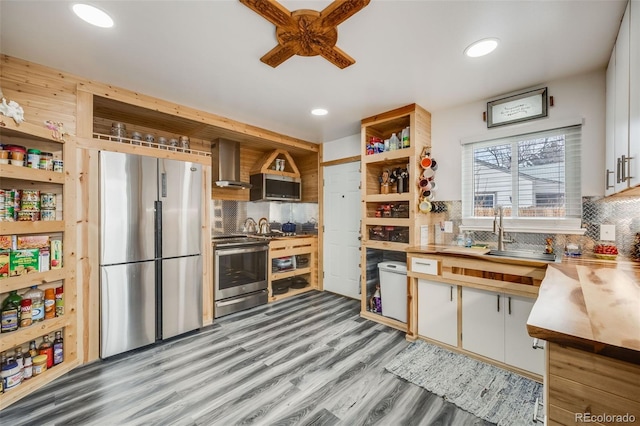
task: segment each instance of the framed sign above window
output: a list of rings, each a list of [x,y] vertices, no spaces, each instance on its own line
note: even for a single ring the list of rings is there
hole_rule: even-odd
[[[539,118],[546,117],[548,112],[547,102],[547,87],[491,101],[487,103],[487,127],[489,128],[521,122]]]

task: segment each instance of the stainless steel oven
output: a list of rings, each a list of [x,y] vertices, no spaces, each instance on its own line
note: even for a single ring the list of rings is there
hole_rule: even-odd
[[[235,312],[268,303],[268,280],[267,273],[268,251],[268,241],[242,237],[222,237],[213,239],[214,251],[214,260],[213,264],[214,274],[214,314],[216,318]]]

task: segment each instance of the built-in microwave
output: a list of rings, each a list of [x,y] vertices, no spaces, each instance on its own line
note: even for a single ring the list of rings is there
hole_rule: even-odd
[[[299,178],[269,174],[255,174],[250,176],[250,182],[252,186],[250,190],[250,200],[253,201],[265,200],[270,201],[301,201],[301,181]]]

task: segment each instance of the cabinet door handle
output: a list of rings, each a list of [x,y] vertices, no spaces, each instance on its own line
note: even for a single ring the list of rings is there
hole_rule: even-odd
[[[614,171],[612,171],[607,168],[606,171],[606,180],[605,184],[606,188],[605,189],[607,190],[615,187],[615,185],[610,185],[609,180],[609,176],[610,174],[614,174]]]
[[[452,303],[453,299],[453,286],[450,286],[450,300]]]
[[[630,161],[634,159],[634,157],[626,157],[626,160],[627,166],[625,175],[627,180],[629,181],[635,177],[631,176],[630,175],[631,169],[631,165]],[[629,176],[626,176],[626,174],[629,174]]]
[[[621,161],[621,182],[625,182],[627,180],[626,173],[626,169],[627,157],[624,155],[622,155],[621,158],[620,163]]]
[[[536,338],[533,339],[532,348],[535,349],[544,349],[544,341],[540,341],[540,339]]]
[[[508,297],[508,315],[511,315],[511,297]]]
[[[497,298],[497,312],[500,312],[500,296],[498,293]]]
[[[621,158],[617,158],[616,161],[616,183],[618,183],[618,185],[621,181]]]

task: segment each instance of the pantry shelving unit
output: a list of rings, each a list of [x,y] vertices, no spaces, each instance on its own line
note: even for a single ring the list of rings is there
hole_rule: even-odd
[[[0,299],[4,300],[10,291],[16,290],[21,294],[33,285],[38,285],[40,289],[64,286],[64,315],[32,324],[16,331],[0,334],[0,352],[10,352],[20,345],[25,351],[30,341],[35,340],[38,346],[44,335],[49,335],[52,341],[54,331],[62,331],[64,338],[64,362],[0,395],[0,410],[10,405],[71,370],[80,364],[78,349],[77,311],[76,307],[77,293],[75,269],[76,261],[75,247],[76,243],[75,216],[74,208],[67,208],[63,213],[63,220],[49,221],[19,222],[0,221],[0,235],[33,235],[42,234],[61,239],[63,243],[63,268],[0,279]],[[75,195],[75,138],[65,135],[64,140],[56,139],[47,128],[28,122],[17,124],[11,120],[3,119],[4,126],[0,128],[0,135],[3,144],[15,144],[50,152],[56,157],[64,161],[64,173],[33,169],[11,165],[0,165],[0,189],[30,189],[62,195],[62,205],[72,206]]]
[[[363,119],[361,123],[361,199],[362,203],[361,224],[361,316],[403,331],[408,331],[408,324],[392,318],[370,311],[368,302],[374,291],[377,274],[367,271],[367,253],[373,251],[383,257],[406,260],[406,248],[434,241],[430,225],[433,219],[429,213],[420,213],[418,207],[420,194],[416,182],[422,170],[419,164],[421,152],[431,149],[431,114],[415,103],[404,107]],[[372,138],[389,139],[394,132],[398,137],[406,126],[410,127],[409,137],[410,147],[371,154],[367,154],[367,146]],[[382,193],[380,179],[384,171],[399,168],[408,169],[408,191],[399,193],[396,185],[390,185],[388,193]],[[387,215],[376,218],[376,213],[382,207],[391,205],[403,207],[407,217],[394,217]]]

